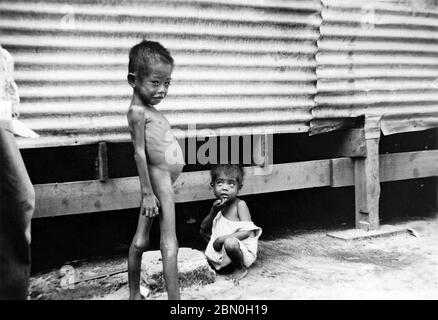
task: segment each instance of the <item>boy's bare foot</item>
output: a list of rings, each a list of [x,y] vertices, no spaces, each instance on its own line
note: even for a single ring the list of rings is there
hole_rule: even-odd
[[[235,285],[238,285],[240,280],[241,280],[245,277],[246,277],[249,271],[246,267],[242,267],[233,272],[233,273],[225,279],[230,280],[232,280]]]
[[[146,300],[146,298],[150,293],[149,289],[143,286],[140,286],[140,292],[129,297],[129,300]]]
[[[145,300],[145,297],[141,294],[137,294],[139,295],[130,296],[129,299],[130,300]]]

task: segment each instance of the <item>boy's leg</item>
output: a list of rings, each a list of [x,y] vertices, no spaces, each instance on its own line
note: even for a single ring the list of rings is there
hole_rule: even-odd
[[[31,237],[31,219],[34,211],[35,197],[34,189],[29,177],[14,136],[9,130],[0,128],[0,299],[27,299],[28,291],[28,285],[31,263],[30,247]]]
[[[230,237],[225,240],[224,245],[224,249],[234,265],[240,268],[243,267],[243,254],[240,248],[240,245],[238,239],[233,237]]]
[[[240,269],[240,271],[232,276],[233,280],[237,283],[238,283],[238,281],[242,279],[248,274],[248,270],[245,266],[244,263],[244,259],[242,251],[240,247],[240,244],[237,238],[231,237],[225,240],[224,244],[224,248],[227,254],[231,260],[233,265],[238,268]]]
[[[150,230],[152,225],[153,219],[148,217],[144,215],[139,214],[137,229],[129,250],[128,265],[128,274],[129,290],[130,294],[129,299],[132,300],[141,299],[140,288],[141,262],[143,252],[149,248],[150,240]]]
[[[163,263],[163,270],[168,298],[170,300],[176,300],[180,299],[180,295],[178,273],[177,262],[178,244],[175,227],[175,208],[173,188],[170,174],[168,171],[157,168],[151,168],[151,182],[153,186],[155,194],[159,199],[161,206],[159,217],[160,225],[160,246]]]

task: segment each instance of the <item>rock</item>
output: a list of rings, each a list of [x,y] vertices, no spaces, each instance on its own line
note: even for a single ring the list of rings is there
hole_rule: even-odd
[[[206,285],[215,281],[216,274],[214,270],[210,267],[204,254],[200,251],[189,248],[179,248],[178,257],[178,265],[179,283],[181,288],[188,287],[195,285]],[[154,292],[165,291],[161,253],[158,249],[154,251],[148,251],[143,254],[141,268],[141,282]]]

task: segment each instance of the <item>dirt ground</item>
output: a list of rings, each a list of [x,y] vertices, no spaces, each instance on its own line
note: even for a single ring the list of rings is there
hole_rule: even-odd
[[[415,232],[386,237],[346,241],[328,237],[327,230],[308,232],[297,232],[279,239],[260,241],[258,261],[250,268],[249,274],[238,283],[228,280],[226,275],[217,275],[215,283],[204,286],[194,286],[182,289],[181,293],[182,299],[195,300],[229,299],[234,300],[244,299],[253,300],[272,299],[276,300],[305,299],[438,299],[438,218],[404,222],[392,225],[405,226]],[[31,276],[30,299],[70,299],[125,300],[128,295],[126,265],[126,257],[115,257],[108,260],[70,262],[70,267]],[[167,299],[165,293],[150,293],[147,298],[153,300]],[[99,279],[83,281],[109,272],[120,272]],[[73,271],[75,284],[71,284]]]

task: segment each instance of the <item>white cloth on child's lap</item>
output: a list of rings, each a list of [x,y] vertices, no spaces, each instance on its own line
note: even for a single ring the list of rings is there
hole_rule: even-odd
[[[238,240],[243,257],[243,263],[245,267],[249,267],[257,258],[258,240],[262,232],[261,228],[257,226],[251,221],[233,221],[224,217],[220,211],[213,220],[211,237],[206,249],[205,254],[207,258],[215,268],[217,270],[231,263],[231,260],[227,254],[223,245],[221,251],[217,251],[213,248],[213,244],[218,237],[232,234],[238,231],[254,231],[255,235],[242,240]]]

